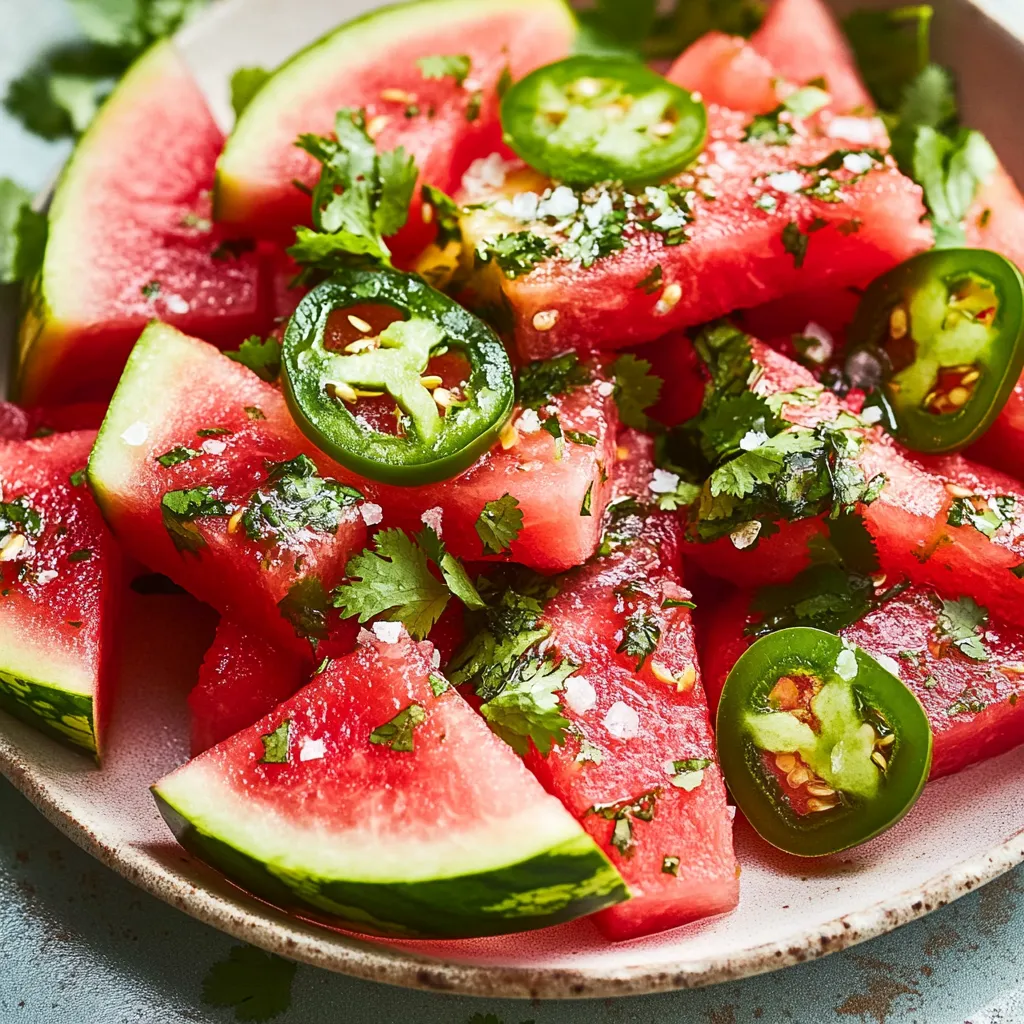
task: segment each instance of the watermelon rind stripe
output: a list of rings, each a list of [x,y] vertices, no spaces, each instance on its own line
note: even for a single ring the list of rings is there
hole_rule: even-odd
[[[33,681],[0,669],[0,708],[21,721],[66,745],[98,755],[98,748],[94,698],[90,696],[64,690],[58,684]]]

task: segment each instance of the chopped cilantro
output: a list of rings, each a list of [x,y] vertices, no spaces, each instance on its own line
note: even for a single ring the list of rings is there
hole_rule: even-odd
[[[157,280],[152,280],[141,287],[141,295],[147,300],[151,300],[155,298],[161,293],[162,287],[161,282]]]
[[[805,262],[808,250],[810,229],[805,234],[796,222],[789,222],[784,228],[782,234],[782,243],[784,250],[793,257],[795,267],[802,268]]]
[[[755,207],[769,213],[774,213],[778,206],[778,201],[775,196],[770,193],[761,193],[754,201]]]
[[[1011,567],[1009,571],[1018,579],[1024,579],[1024,563],[1022,563],[1014,567]]]
[[[966,713],[977,714],[985,710],[988,705],[973,688],[967,686],[959,696],[956,701],[945,709],[945,713],[949,716],[953,716]]]
[[[475,90],[470,96],[465,113],[465,117],[468,122],[474,122],[479,119],[482,110],[483,98],[483,92],[479,90]]]
[[[487,554],[499,554],[510,549],[512,544],[517,538],[523,526],[523,514],[520,508],[518,499],[506,493],[502,498],[487,502],[475,524],[476,531]]]
[[[575,758],[575,763],[601,765],[604,760],[604,752],[590,740],[577,724],[573,724],[566,731],[575,736],[579,742],[579,751]]]
[[[258,406],[247,406],[243,409],[249,419],[255,421],[261,421],[266,419],[264,412]]]
[[[30,281],[36,277],[42,266],[47,236],[47,220],[44,214],[36,212],[32,207],[32,198],[30,193],[8,178],[0,178],[0,284]]]
[[[937,624],[940,636],[950,640],[959,651],[972,660],[982,662],[990,660],[992,654],[985,645],[983,629],[989,618],[987,609],[978,605],[972,598],[966,596],[954,601],[939,598]]]
[[[273,382],[279,377],[281,365],[281,342],[271,336],[264,340],[254,335],[243,341],[238,350],[224,352],[228,358],[240,363],[255,373],[264,381]]]
[[[905,90],[929,63],[929,40],[932,6],[925,4],[903,6],[892,10],[857,10],[843,21],[843,27],[856,57],[861,73],[872,94],[883,109],[895,109],[899,104]]]
[[[506,278],[513,279],[530,273],[541,263],[554,254],[555,248],[547,238],[528,230],[511,233],[506,233],[483,239],[478,243],[476,250],[476,260],[478,265],[485,265],[493,261],[501,270]]]
[[[306,284],[318,273],[329,273],[352,266],[380,265],[391,266],[391,251],[384,240],[405,226],[418,174],[416,161],[402,148],[379,153],[367,132],[364,112],[351,108],[342,108],[337,112],[334,136],[301,135],[296,144],[321,164],[320,176],[312,191],[312,227],[296,228],[296,243],[287,251],[304,269],[299,280]]]
[[[169,468],[203,455],[201,451],[183,446],[177,446],[157,457],[156,460],[162,467]]]
[[[346,618],[356,616],[361,624],[375,617],[402,622],[414,639],[423,640],[442,613],[453,593],[471,609],[481,608],[483,603],[458,560],[446,552],[433,530],[426,528],[411,539],[403,530],[391,529],[378,532],[374,539],[374,550],[367,549],[350,560],[346,569],[348,579],[334,591],[334,603]],[[438,566],[443,576],[440,580],[431,572],[428,557]]]
[[[386,746],[396,752],[414,752],[414,730],[425,721],[427,716],[424,708],[418,704],[412,703],[388,722],[376,728],[370,733],[369,740],[371,744]]]
[[[657,619],[643,610],[637,610],[627,617],[623,630],[623,638],[616,651],[637,659],[635,669],[639,673],[649,656],[655,652],[661,635],[661,626]]]
[[[1016,513],[1016,499],[1011,496],[995,496],[988,498],[975,495],[968,497],[956,498],[952,503],[947,515],[947,524],[955,526],[971,526],[991,541],[1000,529],[1014,522]]]
[[[559,419],[555,414],[546,418],[541,424],[541,429],[549,434],[558,442],[562,441],[564,436]],[[556,449],[556,458],[561,459],[562,447],[559,445]]]
[[[664,609],[682,608],[689,609],[696,609],[695,601],[689,600],[668,598],[661,602],[661,607]]]
[[[243,112],[255,96],[271,76],[271,72],[262,67],[241,67],[234,72],[230,80],[231,102],[236,118],[240,117]]]
[[[662,873],[678,876],[680,864],[680,857],[671,855],[664,855],[662,862]]]
[[[232,435],[233,431],[227,428],[219,427],[212,427],[208,428],[201,428],[196,431],[197,436],[201,438],[209,438]]]
[[[662,379],[651,372],[651,363],[630,353],[617,358],[611,368],[615,386],[614,395],[618,409],[620,422],[624,425],[642,430],[650,429],[650,420],[645,411],[658,402],[663,384]]]
[[[267,764],[284,764],[289,762],[289,740],[291,720],[287,719],[282,722],[280,726],[271,733],[261,736],[261,741],[264,748],[264,754],[258,763]]]
[[[437,226],[436,244],[443,249],[453,242],[462,242],[460,222],[461,207],[449,196],[441,190],[430,185],[423,185],[421,191],[422,200],[433,212],[434,221]]]
[[[699,787],[703,781],[705,770],[713,764],[712,760],[705,758],[688,758],[667,762],[665,766],[666,773],[670,776],[672,785],[687,792],[691,792]]]
[[[592,517],[593,480],[589,485],[583,499],[580,510],[580,517]]]
[[[594,379],[591,370],[580,362],[579,354],[572,352],[551,359],[527,363],[520,371],[518,382],[518,403],[525,409],[540,409],[556,398],[570,394],[575,390],[591,383]]]
[[[365,498],[361,492],[350,486],[320,476],[316,466],[306,455],[301,454],[291,460],[270,465],[266,485],[252,494],[242,518],[242,524],[250,540],[280,543],[303,530],[334,534],[346,517],[346,510]]]
[[[278,608],[283,618],[292,625],[297,636],[313,642],[328,638],[327,616],[330,606],[330,599],[321,581],[315,577],[308,577],[300,580],[293,584],[286,595],[278,603]]]
[[[87,477],[87,468],[82,468],[71,473],[69,478],[70,482],[73,487],[79,487],[86,483]]]
[[[161,513],[163,524],[179,552],[197,554],[207,545],[195,521],[203,517],[220,517],[229,515],[228,508],[209,485],[195,488],[166,492],[161,499]]]
[[[660,264],[656,264],[648,274],[637,283],[636,288],[643,290],[646,294],[651,295],[658,291],[662,284],[664,279],[663,269]]]
[[[90,561],[93,557],[93,550],[85,548],[76,550],[70,553],[68,557],[69,562],[76,563]]]
[[[462,86],[469,75],[472,67],[472,61],[469,55],[431,55],[420,58],[416,61],[424,80],[438,80],[448,77],[453,78],[458,86]]]
[[[631,857],[635,851],[634,820],[649,822],[654,819],[656,808],[656,801],[661,793],[661,788],[655,788],[635,798],[612,803],[594,805],[584,813],[585,817],[593,814],[615,823],[611,838],[611,844],[622,857]]]
[[[236,946],[231,949],[228,959],[213,965],[203,981],[202,1001],[209,1006],[234,1008],[237,1021],[266,1022],[285,1013],[291,1005],[291,989],[298,964],[249,946]]]
[[[593,435],[583,432],[571,430],[565,432],[565,436],[570,442],[584,446],[593,447],[597,446],[598,442],[598,438]]]
[[[797,133],[788,119],[784,119],[783,115],[789,115],[805,120],[829,104],[831,98],[827,92],[815,86],[808,86],[794,92],[781,104],[769,113],[757,115],[748,126],[743,141],[754,141],[769,145],[787,145]]]
[[[434,696],[439,697],[450,689],[451,685],[447,678],[438,672],[431,672],[427,678]]]

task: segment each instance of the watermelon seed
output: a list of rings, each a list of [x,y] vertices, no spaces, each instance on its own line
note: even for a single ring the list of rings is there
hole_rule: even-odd
[[[383,115],[372,118],[366,128],[367,135],[374,140],[378,137],[383,130],[390,121],[390,117]]]
[[[671,311],[678,303],[682,297],[682,288],[680,284],[676,283],[672,283],[665,288],[660,299],[655,306],[655,315],[665,315]]]
[[[27,545],[27,539],[23,534],[17,533],[12,533],[0,542],[0,561],[13,561]]]
[[[244,514],[245,509],[239,509],[229,518],[227,526],[227,531],[230,535],[236,533],[238,529]]]
[[[532,322],[534,329],[541,332],[546,332],[552,330],[555,326],[559,318],[559,314],[557,310],[546,310],[538,312],[534,317]]]
[[[414,104],[417,100],[417,96],[402,89],[398,88],[388,88],[381,91],[380,98],[387,102],[394,102],[406,105]]]

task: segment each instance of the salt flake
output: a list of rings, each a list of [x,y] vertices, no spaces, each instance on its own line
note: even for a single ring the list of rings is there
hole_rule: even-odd
[[[609,709],[604,718],[603,723],[609,734],[618,739],[625,740],[635,738],[639,733],[639,715],[633,708],[621,701],[617,701]]]
[[[566,706],[578,714],[584,714],[594,708],[597,702],[597,695],[594,687],[587,679],[577,676],[572,676],[566,682],[564,696],[564,702]]]
[[[373,623],[371,628],[377,639],[388,644],[397,644],[401,637],[403,627],[401,622],[378,621]]]
[[[326,751],[325,747],[325,743],[322,739],[318,740],[304,739],[300,745],[299,756],[299,761],[303,762],[323,759]]]
[[[127,445],[134,447],[138,447],[144,444],[147,440],[149,436],[149,429],[147,424],[141,421],[137,421],[130,426],[122,433],[121,438]]]

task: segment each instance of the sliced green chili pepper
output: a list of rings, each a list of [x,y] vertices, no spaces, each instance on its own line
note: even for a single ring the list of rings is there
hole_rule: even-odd
[[[584,186],[606,181],[619,181],[628,185],[653,184],[671,177],[689,165],[702,151],[707,133],[706,107],[692,95],[630,58],[577,56],[537,69],[510,88],[502,102],[501,112],[506,141],[528,164],[556,180]]]
[[[514,405],[514,381],[506,351],[494,332],[483,322],[418,277],[391,270],[342,271],[310,292],[303,300],[286,329],[282,348],[285,394],[299,427],[317,446],[344,465],[367,478],[408,486],[440,481],[460,474],[493,446]],[[370,325],[351,315],[348,319],[366,329],[358,341],[339,350],[326,346],[332,316],[347,309],[385,306],[402,316],[373,335]],[[442,388],[438,376],[428,373],[432,359],[452,353],[468,365],[457,389]],[[361,412],[360,402],[390,398],[397,409],[394,433],[375,428]]]
[[[797,626],[771,634],[752,645],[736,663],[725,684],[718,711],[717,734],[722,769],[735,802],[757,832],[772,845],[798,856],[822,856],[860,845],[889,828],[909,812],[924,786],[931,765],[932,735],[926,714],[915,696],[898,679],[861,650],[847,645],[838,635]]]
[[[943,249],[921,253],[875,281],[865,292],[850,332],[851,348],[846,369],[853,382],[878,389],[889,429],[910,449],[931,454],[958,450],[978,439],[996,418],[1012,392],[1024,366],[1024,278],[1013,263],[992,251],[972,249]]]

